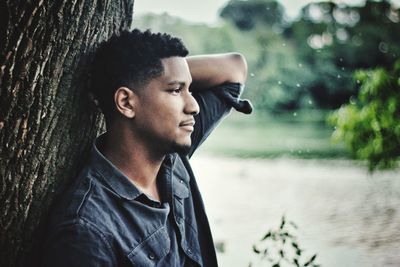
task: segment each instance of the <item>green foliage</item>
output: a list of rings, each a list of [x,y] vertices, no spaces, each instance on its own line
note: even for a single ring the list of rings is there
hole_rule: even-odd
[[[264,236],[258,243],[253,245],[253,251],[257,256],[257,257],[262,264],[259,266],[264,266],[281,267],[285,266],[308,267],[306,266],[314,267],[321,266],[316,263],[317,254],[310,256],[305,256],[304,249],[299,244],[296,234],[297,226],[294,222],[286,220],[285,216],[282,216],[281,222],[279,228],[270,230]],[[256,266],[255,263],[250,263],[248,267]]]
[[[331,115],[329,119],[331,124],[335,125],[336,129],[333,134],[334,140],[343,140],[356,158],[368,161],[370,170],[378,168],[390,168],[395,166],[400,155],[400,59],[394,65],[392,70],[388,71],[382,68],[366,71],[360,71],[356,72],[355,77],[356,81],[362,86],[357,98],[351,100],[349,104],[342,107]]]
[[[298,56],[315,75],[310,82],[309,92],[319,107],[337,108],[351,97],[357,94],[357,88],[352,82],[351,78],[354,71],[361,68],[368,68],[380,66],[388,68],[398,57],[400,53],[400,35],[392,33],[400,31],[399,10],[386,1],[366,1],[365,5],[352,7],[331,2],[319,2],[311,3],[303,8],[300,19],[287,28],[285,34],[288,38],[293,39],[298,48]]]
[[[284,10],[283,6],[276,1],[266,0],[256,0],[250,1],[234,0],[230,0],[226,6],[221,10],[220,15],[223,18],[233,22],[236,27],[241,30],[245,31],[254,29],[257,25],[266,26],[272,26],[277,28],[281,28],[285,25],[284,16]]]
[[[150,29],[154,31],[166,32],[181,38],[189,49],[191,55],[206,53],[216,53],[224,51],[231,51],[235,49],[235,43],[237,43],[240,34],[232,31],[236,30],[231,27],[224,25],[220,27],[213,27],[203,24],[190,24],[178,18],[165,14],[160,15],[152,14],[147,14],[140,16],[136,16],[133,25],[138,28],[143,29]],[[210,36],[212,36],[212,41],[210,41]]]

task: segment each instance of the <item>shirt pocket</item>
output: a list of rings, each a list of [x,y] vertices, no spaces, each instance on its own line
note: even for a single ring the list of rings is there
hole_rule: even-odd
[[[155,266],[169,253],[170,249],[170,240],[167,232],[164,227],[158,230],[133,249],[127,256],[130,262],[136,267],[148,267]]]

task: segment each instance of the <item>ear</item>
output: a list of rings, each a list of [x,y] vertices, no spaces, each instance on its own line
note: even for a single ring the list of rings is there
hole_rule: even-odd
[[[128,118],[134,118],[135,114],[135,109],[136,95],[133,91],[126,87],[121,87],[116,90],[116,91],[114,95],[114,99],[117,111],[118,111],[124,116]]]

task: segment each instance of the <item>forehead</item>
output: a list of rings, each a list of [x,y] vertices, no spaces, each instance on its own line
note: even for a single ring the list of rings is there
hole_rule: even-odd
[[[164,83],[168,83],[172,81],[184,82],[189,84],[192,80],[187,62],[185,58],[181,57],[171,57],[169,58],[165,58],[161,60],[162,66],[163,64],[163,72],[158,78],[158,80]]]

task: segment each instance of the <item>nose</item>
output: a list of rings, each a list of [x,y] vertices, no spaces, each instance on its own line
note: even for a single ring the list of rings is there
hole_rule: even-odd
[[[199,106],[195,98],[189,93],[188,93],[186,98],[185,101],[185,106],[184,111],[186,114],[190,114],[193,115],[193,116],[198,114],[200,110]]]

